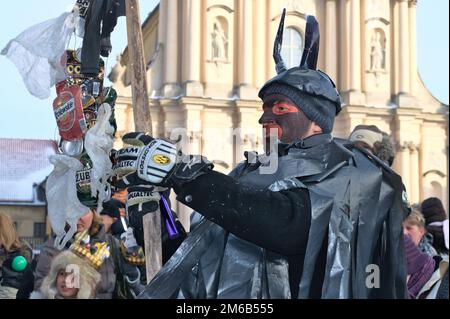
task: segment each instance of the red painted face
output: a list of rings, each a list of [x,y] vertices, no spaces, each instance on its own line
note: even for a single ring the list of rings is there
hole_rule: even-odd
[[[263,114],[258,122],[263,125],[263,133],[266,140],[266,144],[268,144],[271,134],[275,134],[282,143],[290,143],[298,139],[306,138],[304,137],[309,130],[312,123],[300,109],[288,98],[282,95],[275,94],[269,96],[264,99],[263,110]]]

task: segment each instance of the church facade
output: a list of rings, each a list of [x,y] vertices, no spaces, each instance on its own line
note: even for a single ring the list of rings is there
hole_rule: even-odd
[[[262,113],[262,104],[257,96],[258,90],[265,82],[276,74],[272,54],[273,43],[283,7],[287,8],[282,55],[288,67],[300,64],[307,14],[315,15],[321,28],[321,46],[318,67],[333,79],[342,97],[344,108],[336,120],[333,135],[347,138],[354,127],[361,124],[376,125],[394,138],[398,150],[393,167],[402,176],[411,203],[416,203],[431,196],[438,196],[448,208],[448,108],[432,96],[425,87],[418,74],[416,56],[416,1],[406,0],[162,0],[143,24],[144,48],[148,65],[147,77],[154,136],[176,139],[178,135],[183,135],[183,152],[203,154],[213,161],[219,171],[228,172],[244,158],[244,151],[262,150],[262,131],[258,121]],[[128,52],[126,48],[109,76],[119,94],[116,107],[119,136],[134,129]],[[189,208],[175,207],[184,223],[188,224]]]

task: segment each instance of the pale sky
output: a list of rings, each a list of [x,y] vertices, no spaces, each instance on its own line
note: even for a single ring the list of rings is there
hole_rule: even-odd
[[[0,56],[0,138],[13,138],[56,139],[58,134],[52,110],[52,102],[55,97],[54,92],[50,99],[41,100],[33,96],[27,91],[15,66],[5,56]],[[448,104],[449,94],[449,0],[418,0],[417,15],[417,24],[418,66],[420,75],[427,88],[441,102]],[[5,2],[0,11],[0,50],[4,48],[8,42],[32,25],[57,17],[65,11],[69,11],[76,0],[18,0]],[[107,75],[116,62],[116,56],[126,47],[126,31],[125,18],[121,17],[112,37],[113,52],[107,62]],[[140,0],[142,23],[159,1],[155,0]]]

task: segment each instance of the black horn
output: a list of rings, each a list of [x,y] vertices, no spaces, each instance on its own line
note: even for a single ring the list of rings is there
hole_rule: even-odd
[[[274,60],[276,65],[276,70],[277,74],[279,74],[285,71],[286,71],[286,67],[281,55],[282,44],[283,40],[284,22],[285,20],[286,10],[284,7],[282,14],[281,19],[277,33],[274,44],[273,55]]]
[[[306,30],[305,35],[305,44],[301,62],[299,67],[308,68],[316,71],[317,66],[320,38],[320,34],[318,22],[314,16],[307,16]]]

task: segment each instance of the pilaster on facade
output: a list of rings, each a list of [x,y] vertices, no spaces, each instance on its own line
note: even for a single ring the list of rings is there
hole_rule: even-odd
[[[395,104],[400,108],[413,108],[420,109],[420,105],[417,99],[409,93],[400,93],[396,95],[395,100]]]
[[[187,26],[182,28],[182,45],[183,49],[181,53],[182,55],[182,82],[183,94],[186,96],[197,96],[201,97],[204,93],[204,89],[203,85],[200,81],[201,71],[201,48],[202,44],[201,37],[202,36],[201,32],[202,14],[201,16],[202,5],[201,0],[186,0],[182,2],[182,16],[183,26]]]
[[[360,91],[361,90],[349,90],[351,91],[340,92],[341,96],[342,102],[346,104],[346,105],[355,106],[362,106],[366,105],[366,98],[365,93]]]
[[[204,85],[201,83],[197,81],[188,81],[183,84],[183,91],[182,89],[183,95],[193,97],[202,97],[204,94]]]
[[[325,26],[325,43],[326,47],[325,54],[325,70],[328,75],[332,78],[335,83],[337,87],[339,87],[338,76],[338,39],[336,31],[338,27],[337,18],[337,4],[335,0],[326,0],[325,9],[325,15],[326,19]]]
[[[398,118],[403,119],[403,118],[407,119],[412,117],[415,118],[420,118],[420,117],[422,114],[422,110],[417,108],[411,107],[406,107],[400,108],[402,107],[398,107],[395,109],[395,113]]]
[[[236,89],[236,94],[241,98],[239,99],[248,100],[252,100],[254,99],[258,92],[258,91],[254,86],[246,84],[240,84]]]

